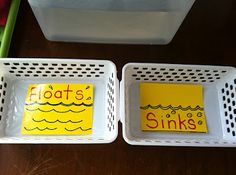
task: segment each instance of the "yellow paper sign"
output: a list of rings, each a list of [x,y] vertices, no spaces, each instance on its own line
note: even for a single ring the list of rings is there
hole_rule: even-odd
[[[93,96],[93,84],[32,84],[28,86],[28,89],[24,108],[24,112],[21,131],[22,134],[32,135],[69,135],[92,134]]]
[[[176,131],[199,132],[207,132],[206,118],[205,117],[203,102],[203,88],[201,85],[179,84],[172,84],[150,83],[140,83],[140,100],[141,122],[141,127],[143,131]]]

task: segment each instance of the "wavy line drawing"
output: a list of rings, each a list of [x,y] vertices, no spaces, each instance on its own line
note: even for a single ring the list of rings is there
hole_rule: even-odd
[[[186,110],[195,111],[199,110],[203,111],[205,109],[199,106],[194,107],[196,108],[192,108],[191,106],[183,107],[180,105],[176,107],[171,105],[165,106],[159,105],[153,106],[149,104],[149,105],[144,106],[140,106],[140,109],[145,110],[150,109],[148,108],[153,109],[159,109],[159,108],[163,110],[166,110],[171,109],[173,111],[179,110],[188,111]]]
[[[61,105],[64,106],[74,106],[72,105],[77,106],[84,106],[89,107],[93,106],[93,103],[89,104],[83,103],[83,102],[79,104],[73,103],[75,102],[68,104],[66,104],[62,102],[54,104],[52,103],[47,102],[43,103],[35,102],[31,102],[33,103],[25,103],[26,106],[31,106],[36,104],[39,105],[44,105],[57,106]]]
[[[85,111],[85,109],[78,111],[70,110],[72,109],[65,111],[59,111],[54,109],[48,110],[43,110],[39,108],[34,109],[30,109],[26,108],[27,111],[33,112],[38,110],[39,111],[48,113],[46,112],[52,112],[53,111],[59,113],[64,113],[71,112],[76,113],[80,113]]]
[[[91,97],[89,97],[85,100],[91,100]]]
[[[31,128],[28,128],[24,127],[25,130],[30,131],[37,130],[41,131],[48,130],[56,130],[58,128],[48,128],[48,127],[41,129],[37,127],[33,128],[29,129]]]
[[[53,89],[52,85],[49,85],[49,87],[52,91]]]
[[[70,131],[71,132],[79,129],[83,131],[87,131],[92,129],[93,128],[84,129],[81,127],[80,127],[73,129],[69,129],[65,128],[66,131]]]
[[[60,123],[70,123],[68,122],[75,123],[79,123],[83,121],[84,120],[74,121],[70,120],[66,121],[62,121],[57,119],[58,120],[53,121],[49,121],[45,119],[39,120],[37,120],[33,118],[32,120],[35,122],[40,122],[53,123],[59,122]]]

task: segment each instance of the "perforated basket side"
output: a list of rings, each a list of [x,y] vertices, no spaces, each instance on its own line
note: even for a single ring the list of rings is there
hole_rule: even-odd
[[[213,83],[219,80],[223,77],[228,73],[229,69],[217,66],[205,66],[185,65],[181,65],[161,64],[133,64],[129,66],[129,71],[127,72],[127,76],[129,76],[134,81],[147,81],[162,82],[166,82],[170,83],[172,82],[177,83],[175,82],[182,83]]]
[[[105,74],[106,67],[105,66],[106,62],[102,61],[92,60],[70,60],[64,61],[66,60],[44,59],[24,59],[20,60],[16,59],[12,59],[8,60],[4,60],[1,64],[0,66],[3,67],[5,71],[16,78],[64,78],[68,79],[68,78],[72,79],[91,78],[95,79],[100,78],[104,78]]]
[[[236,71],[233,71],[232,74],[231,74],[219,84],[219,100],[221,101],[220,105],[221,111],[223,130],[223,136],[225,139],[232,140],[236,140],[236,75]]]
[[[7,93],[6,89],[8,85],[3,76],[0,76],[0,105],[1,103],[0,108],[0,128],[4,128],[2,127],[5,114],[4,116],[6,110],[5,107],[6,97]],[[0,136],[2,135],[3,131],[3,129],[0,129]]]
[[[0,110],[0,120],[1,122],[3,111],[3,106],[1,106],[4,104],[5,100],[6,90],[5,90],[7,86],[7,85],[4,81],[4,77],[2,77],[4,76],[0,77],[1,81],[0,82],[0,101],[2,105],[1,105]]]
[[[109,136],[111,136],[110,138],[112,142],[117,136],[118,132],[117,124],[118,120],[117,118],[118,108],[118,86],[117,81],[114,74],[117,71],[112,71],[109,76],[108,81],[106,85],[106,95],[107,97],[105,101],[106,103],[106,110],[107,108],[106,114],[107,118],[106,123],[105,125],[109,133],[114,133]]]

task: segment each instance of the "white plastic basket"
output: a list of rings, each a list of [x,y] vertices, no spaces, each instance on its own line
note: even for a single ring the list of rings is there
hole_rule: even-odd
[[[58,59],[1,59],[0,62],[0,136],[0,143],[108,143],[113,141],[116,139],[118,132],[118,120],[117,116],[118,110],[118,81],[116,75],[116,68],[113,62],[101,60],[76,60],[66,59],[62,60]],[[20,128],[23,112],[25,97],[28,85],[28,84],[47,83],[92,83],[94,86],[94,98],[93,121],[93,133],[89,136],[24,136],[20,134]],[[12,132],[6,131],[7,127],[12,127]]]
[[[179,146],[236,146],[236,72],[234,67],[189,65],[154,64],[129,63],[123,69],[121,88],[121,98],[120,102],[121,114],[120,113],[123,130],[123,137],[129,144],[136,145],[156,145]],[[140,105],[139,88],[140,82],[156,82],[175,83],[202,84],[204,89],[204,107],[208,128],[208,133],[188,133],[166,132],[142,132],[140,126],[140,111],[139,107]]]

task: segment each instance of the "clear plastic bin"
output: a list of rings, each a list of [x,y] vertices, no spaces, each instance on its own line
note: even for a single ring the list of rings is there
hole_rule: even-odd
[[[195,0],[116,0],[55,0],[28,0],[43,32],[47,40],[56,41],[87,42],[114,43],[154,44],[167,44],[171,41]]]

